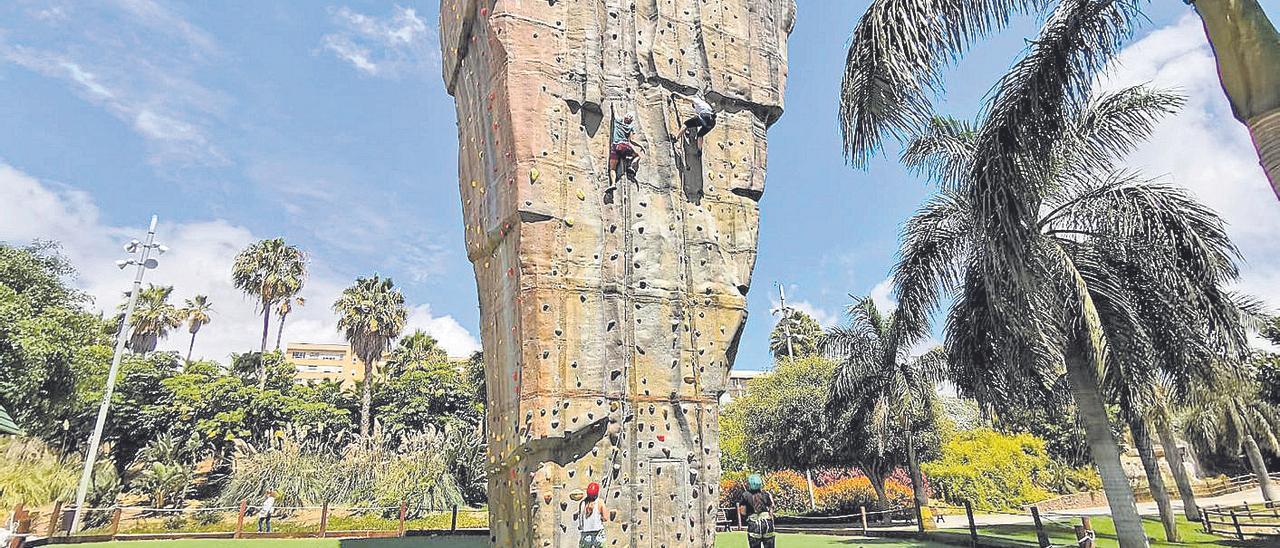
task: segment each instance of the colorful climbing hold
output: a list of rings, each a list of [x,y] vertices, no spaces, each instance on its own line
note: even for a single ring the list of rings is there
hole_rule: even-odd
[[[537,182],[540,177],[540,171],[535,167],[530,170],[530,180],[531,184]]]

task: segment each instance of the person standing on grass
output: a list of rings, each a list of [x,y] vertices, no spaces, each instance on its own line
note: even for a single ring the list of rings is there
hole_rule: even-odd
[[[599,498],[600,488],[599,483],[591,482],[586,489],[586,496],[580,504],[579,513],[579,526],[581,534],[579,548],[604,548],[605,544],[604,523],[608,518],[606,514],[607,510],[603,501]]]
[[[753,474],[748,477],[747,484],[747,490],[743,494],[738,506],[738,512],[746,518],[748,540],[750,548],[775,548],[775,535],[773,511],[774,503],[772,495],[763,490],[763,478],[758,474]]]
[[[273,490],[267,492],[259,511],[257,523],[257,532],[271,532],[271,520],[272,514],[276,500],[276,492]]]

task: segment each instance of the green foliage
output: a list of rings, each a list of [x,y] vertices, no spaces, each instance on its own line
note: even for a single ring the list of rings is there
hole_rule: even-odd
[[[429,370],[446,368],[453,369],[448,359],[448,355],[435,338],[419,329],[400,339],[397,346],[390,354],[386,360],[384,374],[391,376],[396,376],[417,369]]]
[[[818,354],[819,341],[823,335],[821,325],[805,312],[798,310],[790,310],[789,316],[779,320],[770,335],[770,350],[776,360],[781,360],[785,358],[804,358]],[[788,346],[788,333],[790,344]],[[794,351],[794,356],[789,352]]]
[[[960,432],[942,444],[941,458],[922,466],[939,494],[950,503],[959,504],[968,499],[976,508],[987,510],[1010,509],[1048,498],[1052,487],[1058,492],[1072,492],[1100,487],[1100,480],[1093,469],[1076,469],[1053,461],[1046,450],[1044,440],[1029,434],[1005,434],[987,429]]]
[[[130,319],[130,335],[127,346],[131,351],[144,354],[154,351],[159,341],[167,337],[169,330],[180,327],[184,318],[184,313],[168,301],[173,291],[173,286],[159,286],[150,284],[140,290],[133,313]],[[127,303],[122,303],[119,307],[122,322]]]
[[[869,510],[879,509],[880,502],[871,481],[865,476],[860,475],[838,479],[830,484],[820,486],[815,489],[815,496],[819,510],[824,513],[835,514],[844,514],[857,513],[863,507]],[[887,480],[884,485],[891,508],[906,507],[912,505],[912,492],[910,484],[895,480]]]
[[[0,438],[0,508],[11,508],[20,502],[32,505],[43,505],[60,499],[65,500],[74,490],[79,477],[79,467],[69,459],[59,457],[38,439],[7,436]]]
[[[460,421],[470,426],[477,426],[483,415],[482,403],[472,398],[473,388],[468,386],[462,376],[453,365],[446,362],[431,368],[410,368],[373,386],[373,399],[374,413],[384,430],[391,434],[422,431],[430,426],[443,427],[446,422]]]
[[[830,429],[823,404],[835,367],[831,362],[817,356],[799,359],[783,359],[771,374],[750,381],[747,394],[731,403],[724,414],[742,422],[747,460],[751,467],[770,469],[802,469],[820,464],[832,459],[832,450],[827,433]]]
[[[719,422],[720,428],[720,437],[721,469],[727,472],[738,472],[747,470],[747,436],[745,428],[746,421],[742,414],[742,406],[730,405],[722,411]]]
[[[230,505],[242,500],[257,500],[268,490],[277,490],[281,503],[314,505],[326,502],[333,504],[390,506],[407,500],[412,517],[434,509],[442,509],[464,502],[461,481],[451,470],[452,461],[460,453],[451,445],[460,442],[453,437],[462,437],[461,443],[478,444],[478,440],[464,432],[453,430],[429,431],[403,438],[397,443],[378,437],[353,442],[344,446],[300,441],[287,437],[267,444],[263,449],[240,443],[233,457],[231,475],[220,497],[222,504]]]
[[[334,303],[332,309],[338,316],[338,328],[350,344],[354,353],[364,363],[365,373],[362,386],[360,433],[363,438],[371,434],[371,412],[372,386],[374,382],[373,365],[381,359],[389,343],[401,334],[407,318],[404,297],[389,278],[381,278],[376,274],[370,277],[359,277],[350,287],[346,288]]]
[[[778,470],[764,475],[764,490],[771,494],[774,500],[775,507],[778,511],[788,513],[802,513],[809,510],[808,485],[803,474],[790,470]]]

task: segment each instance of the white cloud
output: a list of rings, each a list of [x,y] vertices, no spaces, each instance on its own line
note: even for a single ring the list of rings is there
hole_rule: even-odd
[[[896,309],[897,303],[892,297],[893,287],[893,279],[890,277],[883,280],[873,287],[869,294],[870,297],[878,309],[883,313],[889,313]]]
[[[1160,87],[1175,88],[1187,96],[1187,105],[1182,111],[1163,122],[1148,143],[1130,157],[1129,164],[1151,175],[1165,175],[1167,180],[1187,187],[1204,203],[1218,212],[1229,224],[1228,230],[1245,257],[1238,289],[1264,299],[1273,307],[1280,306],[1280,237],[1280,206],[1267,181],[1246,128],[1232,117],[1230,107],[1220,86],[1212,52],[1206,41],[1201,24],[1194,15],[1188,15],[1175,24],[1157,30],[1126,48],[1119,57],[1105,84],[1116,87],[1151,82]]]
[[[136,21],[156,31],[178,37],[200,54],[212,54],[218,52],[218,47],[215,40],[204,31],[161,5],[151,0],[116,0],[116,5],[123,10],[133,16]]]
[[[139,219],[138,226],[114,226],[103,222],[96,206],[85,192],[42,181],[0,162],[0,208],[0,241],[21,245],[37,238],[61,242],[64,253],[80,273],[74,282],[94,298],[97,310],[114,311],[131,281],[132,271],[119,271],[112,262],[126,255],[119,246],[130,239],[143,237],[146,219]],[[160,258],[161,265],[147,274],[146,282],[175,286],[175,305],[195,294],[207,294],[214,307],[213,321],[197,335],[194,357],[225,360],[230,353],[256,349],[260,342],[262,322],[254,303],[231,285],[230,266],[236,253],[260,237],[245,228],[223,220],[177,223],[161,220],[156,237],[172,249]],[[284,329],[284,341],[341,342],[330,306],[345,285],[344,279],[312,264],[311,275],[302,294],[309,302],[289,316]],[[480,348],[474,337],[451,316],[433,316],[428,304],[412,307],[409,328],[421,328],[439,339],[451,355],[464,356]],[[185,353],[189,337],[182,328],[161,343],[160,350],[175,350]],[[273,317],[269,345],[274,346],[277,325]]]
[[[433,32],[424,18],[418,15],[414,9],[396,6],[388,17],[379,17],[362,14],[345,7],[330,10],[332,21],[339,29],[322,37],[323,47],[361,72],[371,76],[395,78],[408,74],[422,75],[439,64],[438,52]]]

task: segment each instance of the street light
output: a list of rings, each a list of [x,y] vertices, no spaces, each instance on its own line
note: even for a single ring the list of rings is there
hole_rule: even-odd
[[[782,284],[775,282],[779,292],[780,300],[780,306],[770,312],[774,315],[781,315],[780,323],[782,324],[783,331],[786,342],[786,347],[789,358],[795,358],[792,345],[792,339],[790,331],[790,324],[791,308],[787,307],[785,299],[785,293]]]
[[[128,292],[128,303],[119,331],[102,401],[99,408],[94,428],[87,451],[86,459],[78,487],[71,533],[78,531],[81,524],[86,496],[92,478],[93,470],[123,352],[127,339],[126,332],[135,307],[145,271],[158,267],[158,261],[150,256],[153,249],[160,255],[169,249],[155,241],[157,217],[152,215],[145,244],[133,239],[123,247],[125,251],[139,257],[114,261],[115,265],[122,270],[131,265],[137,266],[132,290]]]

